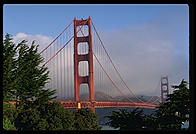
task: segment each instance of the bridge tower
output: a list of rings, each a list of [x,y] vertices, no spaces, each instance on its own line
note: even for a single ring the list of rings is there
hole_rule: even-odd
[[[74,18],[74,87],[75,101],[76,101],[78,106],[80,106],[80,100],[79,96],[80,92],[80,85],[85,83],[88,84],[89,90],[89,94],[90,108],[93,112],[95,112],[94,101],[95,103],[94,90],[94,86],[93,69],[93,60],[92,43],[91,26],[91,19],[89,16],[88,19],[84,20],[83,19],[79,20],[76,20],[76,18]],[[81,61],[87,61],[88,63],[88,74],[85,76],[80,76],[79,73],[79,62],[83,62]],[[77,26],[87,25],[88,27],[88,35],[86,36],[78,37],[77,34]],[[86,54],[79,54],[78,51],[78,44],[80,43],[87,43],[88,45],[88,53]],[[80,107],[76,107],[77,110]]]
[[[169,86],[168,81],[168,77],[167,76],[165,77],[161,77],[161,102],[165,102],[167,98],[167,96],[169,93],[169,89],[168,84]]]

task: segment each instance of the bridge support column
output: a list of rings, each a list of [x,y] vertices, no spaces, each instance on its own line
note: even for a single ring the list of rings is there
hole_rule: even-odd
[[[90,102],[94,102],[95,101],[94,92],[94,86],[93,69],[93,60],[92,43],[91,26],[91,19],[90,17],[86,20],[76,20],[76,18],[74,18],[74,87],[75,93],[74,91],[75,96],[75,100],[77,103],[80,102],[79,93],[80,95],[80,84],[81,84],[85,83],[88,84],[89,90],[89,100]],[[87,61],[88,63],[88,75],[86,76],[80,76],[79,73],[79,62],[81,62],[82,61]],[[78,37],[77,34],[77,26],[81,26],[82,25],[87,25],[88,27],[88,35],[86,36]],[[88,53],[86,54],[78,54],[78,44],[80,43],[84,43],[85,41],[88,45]],[[95,111],[94,104],[93,106],[92,104],[90,109],[93,111]]]

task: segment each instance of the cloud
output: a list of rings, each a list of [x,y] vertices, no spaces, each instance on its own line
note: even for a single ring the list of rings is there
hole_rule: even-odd
[[[50,37],[38,34],[37,35],[33,35],[20,32],[21,33],[17,33],[14,37],[13,35],[13,42],[18,43],[22,41],[23,40],[27,40],[28,42],[26,43],[30,46],[33,40],[34,42],[35,40],[35,44],[39,44],[39,46],[38,50],[40,51],[45,48],[48,44],[52,42],[52,37]]]
[[[101,37],[104,43],[106,48],[125,81],[128,85],[136,94],[155,95],[160,95],[160,85],[157,89],[157,84],[160,80],[161,76],[169,76],[169,84],[179,84],[182,79],[188,80],[189,71],[188,68],[189,64],[184,55],[189,55],[182,48],[181,51],[175,41],[179,42],[186,39],[187,34],[185,37],[175,37],[176,32],[172,25],[166,27],[156,21],[152,24],[136,25],[131,25],[119,30],[107,31],[102,32]],[[189,48],[188,44],[180,44],[185,48]],[[117,79],[116,76],[112,78]]]

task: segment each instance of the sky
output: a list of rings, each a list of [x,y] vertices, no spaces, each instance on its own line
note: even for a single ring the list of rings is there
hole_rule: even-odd
[[[37,40],[42,48],[51,42],[75,17],[78,19],[84,18],[85,19],[91,16],[93,23],[97,28],[107,50],[128,86],[138,94],[155,95],[160,94],[160,89],[153,91],[162,76],[168,76],[170,85],[179,84],[183,78],[184,79],[189,82],[189,7],[185,4],[155,4],[151,5],[139,4],[81,4],[83,5],[75,4],[53,4],[44,5],[16,4],[18,5],[10,4],[5,4],[3,7],[3,37],[7,33],[11,34],[16,42],[22,39]]]

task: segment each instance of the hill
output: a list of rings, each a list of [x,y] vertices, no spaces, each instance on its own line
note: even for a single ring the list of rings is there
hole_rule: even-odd
[[[128,101],[127,98],[126,98],[123,96],[119,96],[113,97],[102,92],[99,91],[95,93],[95,100],[98,101],[126,101],[126,102]],[[150,99],[151,101],[149,102],[152,102],[156,100],[157,98],[158,100],[158,96],[152,96],[138,95],[137,97],[141,99],[142,101],[146,102]],[[89,95],[87,94],[81,94],[80,96],[80,100],[89,100]],[[132,101],[136,102],[140,102],[139,100],[132,96],[128,96]]]
[[[99,92],[95,92],[95,100],[100,101],[112,101],[116,99],[102,92],[98,91]],[[80,96],[80,100],[89,100],[89,95],[87,94],[81,94]]]

